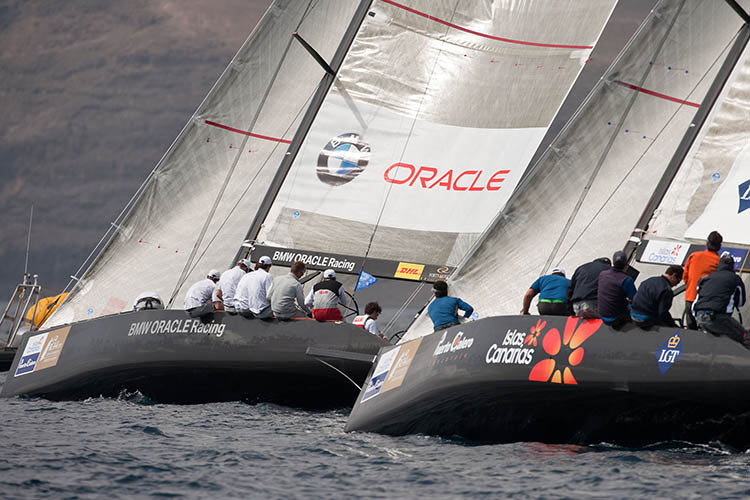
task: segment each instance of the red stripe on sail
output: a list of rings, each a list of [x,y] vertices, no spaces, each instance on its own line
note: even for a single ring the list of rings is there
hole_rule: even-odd
[[[614,82],[620,85],[642,93],[670,101],[698,108],[701,106],[697,103],[680,99],[657,92],[640,87],[617,80]]]
[[[441,24],[470,34],[498,41],[509,43],[531,46],[555,48],[582,49],[593,49],[593,46],[585,45],[579,45],[557,44],[534,42],[505,38],[475,31],[452,23],[398,3],[392,0],[382,0],[383,2]]]
[[[253,133],[243,130],[232,127],[208,120],[204,120],[206,124],[223,129],[237,133],[249,136],[260,139],[272,141],[281,143],[290,144],[292,141],[283,139],[267,136]]]

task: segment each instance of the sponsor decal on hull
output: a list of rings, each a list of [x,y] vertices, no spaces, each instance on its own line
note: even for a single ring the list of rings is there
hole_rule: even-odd
[[[602,324],[600,319],[582,319],[575,317],[569,317],[566,322],[562,336],[557,328],[550,328],[541,336],[546,325],[546,321],[538,320],[525,341],[526,344],[536,346],[540,338],[544,353],[547,357],[534,365],[529,373],[528,380],[532,381],[565,384],[577,384],[578,382],[574,376],[572,368],[579,365],[582,361],[584,356],[584,350],[581,346],[584,342],[598,331]]]
[[[441,362],[453,361],[459,359],[463,359],[468,357],[467,351],[471,348],[474,342],[473,338],[464,337],[464,334],[461,330],[449,339],[448,334],[449,330],[445,330],[442,335],[433,353],[433,358],[439,358],[432,361],[434,365]],[[451,356],[445,356],[449,354],[454,354]]]
[[[416,355],[418,349],[422,341],[421,337],[408,343],[402,344],[400,351],[379,392],[383,393],[395,388],[400,387],[405,379],[411,364]]]
[[[398,278],[414,280],[420,280],[425,266],[421,264],[408,263],[404,262],[400,262],[395,273],[393,277]]]
[[[225,332],[226,324],[213,322],[207,323],[202,323],[200,319],[174,319],[172,320],[157,320],[136,322],[131,324],[128,331],[127,337],[146,335],[167,334],[199,334],[214,335],[220,338]]]
[[[645,262],[666,265],[681,265],[684,261],[690,248],[690,244],[683,242],[677,242],[653,240],[649,240],[643,253],[640,259],[641,262]]]
[[[487,364],[512,364],[527,365],[532,362],[534,351],[532,344],[535,345],[536,341],[532,339],[536,327],[531,327],[530,333],[520,332],[516,329],[507,331],[505,336],[501,344],[492,344],[486,354],[485,360]]]
[[[70,325],[62,328],[30,337],[25,347],[18,365],[15,372],[14,376],[19,376],[42,370],[57,365],[70,329]]]
[[[679,329],[675,334],[666,341],[656,353],[656,357],[659,370],[662,376],[674,365],[681,354],[681,340]]]
[[[389,372],[393,366],[402,346],[398,346],[381,355],[366,388],[361,401],[362,403],[378,395],[382,388],[386,378]]]

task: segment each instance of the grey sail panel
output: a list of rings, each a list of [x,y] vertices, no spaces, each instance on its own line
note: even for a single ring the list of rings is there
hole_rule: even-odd
[[[742,21],[725,3],[694,0],[665,0],[659,4],[615,64],[588,98],[584,106],[554,142],[499,216],[486,236],[452,279],[452,294],[459,295],[483,315],[518,314],[524,293],[535,278],[555,267],[564,267],[570,274],[579,265],[622,248],[718,70]],[[423,318],[412,327],[407,339],[430,330],[429,320]]]
[[[375,3],[358,34],[270,212],[258,239],[268,245],[445,265],[456,265],[509,197],[591,51],[613,7],[611,0],[502,2],[404,1],[381,0]]]
[[[117,229],[107,241],[107,245],[74,288],[67,301],[50,320],[53,325],[121,311],[129,307],[134,297],[143,289],[156,290],[166,299],[176,296],[175,307],[181,307],[184,290],[211,268],[224,269],[230,266],[304,111],[323,74],[323,70],[290,35],[296,30],[326,58],[331,58],[357,6],[333,1],[305,1],[279,0],[274,3],[145,184],[137,198],[117,223]]]
[[[750,151],[747,134],[747,117],[750,112],[750,50],[746,47],[698,137],[679,170],[674,180],[649,224],[647,238],[653,238],[702,243],[712,230],[717,230],[722,234],[727,245],[750,245]]]

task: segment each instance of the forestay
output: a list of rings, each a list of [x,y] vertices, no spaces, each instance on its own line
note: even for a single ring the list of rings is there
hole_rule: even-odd
[[[609,256],[624,245],[721,64],[743,20],[726,3],[695,0],[662,0],[575,116],[536,165],[475,250],[451,280],[451,292],[469,302],[482,316],[518,313],[524,293],[536,277],[558,266],[572,272],[579,265],[601,256]],[[422,317],[411,329],[406,339],[431,331],[429,320]]]
[[[347,56],[334,86],[327,96],[267,218],[257,240],[267,245],[384,259],[455,266],[508,199],[587,58],[613,8],[615,0],[544,0],[520,2],[405,0],[381,0],[374,3]]]
[[[158,291],[165,300],[175,297],[175,307],[182,307],[183,292],[211,268],[225,269],[230,266],[303,114],[324,72],[299,43],[293,40],[291,32],[298,31],[326,60],[331,58],[352,18],[357,3],[332,0],[277,0],[268,11],[150,176],[103,240],[105,246],[74,288],[67,301],[47,323],[52,325],[119,312],[131,306],[134,298],[145,289]]]

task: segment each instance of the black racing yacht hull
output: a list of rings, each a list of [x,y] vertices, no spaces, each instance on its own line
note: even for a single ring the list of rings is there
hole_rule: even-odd
[[[353,409],[345,429],[397,435],[417,433],[458,437],[485,442],[539,441],[553,443],[587,443],[610,442],[634,446],[661,441],[682,440],[705,442],[715,440],[746,449],[750,443],[750,351],[726,337],[717,337],[698,331],[661,327],[645,331],[630,325],[617,332],[599,321],[562,317],[510,316],[489,318],[456,326],[403,344],[382,348]]]
[[[151,310],[102,317],[24,336],[2,390],[1,396],[30,395],[56,400],[118,395],[137,391],[156,402],[175,403],[193,403],[236,400],[273,402],[297,407],[320,408],[351,406],[359,390],[339,372],[307,353],[309,347],[328,354],[320,359],[344,373],[359,384],[364,380],[374,356],[386,342],[360,328],[344,323],[325,323],[304,319],[289,321],[263,321],[220,312],[203,319],[189,318],[183,311]]]

